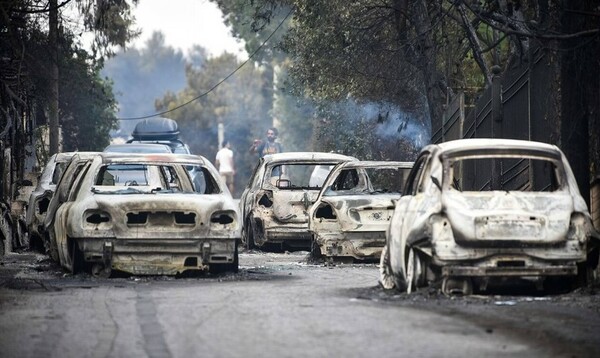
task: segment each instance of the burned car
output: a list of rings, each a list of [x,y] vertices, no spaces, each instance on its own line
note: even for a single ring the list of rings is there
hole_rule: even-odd
[[[74,273],[84,270],[98,275],[109,276],[113,270],[134,274],[170,275],[190,270],[238,271],[238,243],[241,228],[237,206],[212,164],[203,157],[190,155],[102,153],[86,163],[72,184],[71,189],[56,211],[52,231],[58,250],[61,265]]]
[[[39,249],[43,248],[44,229],[43,225],[48,207],[62,173],[75,152],[53,154],[48,161],[38,179],[37,186],[30,196],[26,214],[26,224],[30,239],[30,246]]]
[[[51,181],[57,183],[49,185],[49,189],[45,191],[38,201],[34,199],[34,207],[32,210],[36,210],[35,205],[39,205],[38,211],[32,211],[32,228],[34,235],[37,233],[41,239],[44,251],[49,254],[54,261],[58,261],[58,255],[56,243],[52,241],[52,238],[48,231],[48,223],[53,222],[55,211],[65,196],[65,192],[70,190],[73,181],[85,163],[98,154],[98,152],[73,152],[67,153],[57,154],[55,158],[56,162]],[[42,175],[40,182],[46,182]],[[37,225],[33,223],[37,220],[39,220]],[[35,231],[34,225],[37,226],[37,231]],[[44,211],[43,215],[40,211]]]
[[[331,153],[305,152],[291,152],[266,155],[260,159],[240,199],[240,205],[243,217],[242,241],[248,249],[256,247],[303,249],[309,249],[311,244],[311,235],[308,231],[308,210],[314,202],[321,188],[327,174],[337,163],[349,161],[355,161],[355,158],[339,154]]]
[[[402,196],[402,187],[413,163],[408,162],[375,161],[341,162],[330,173],[309,213],[309,230],[313,236],[313,245],[312,254],[316,257],[323,255],[330,258],[345,257],[363,260],[379,259],[382,249],[386,245],[385,233],[389,225],[394,209],[394,202]]]
[[[586,203],[580,194],[574,177],[566,157],[556,146],[535,142],[500,139],[463,139],[425,147],[421,152],[406,182],[404,195],[397,201],[387,236],[387,243],[382,254],[380,283],[386,287],[409,291],[432,282],[440,283],[445,294],[471,294],[474,288],[484,291],[492,284],[503,286],[526,282],[540,289],[563,287],[584,283],[591,278],[598,263],[598,234],[592,226]]]

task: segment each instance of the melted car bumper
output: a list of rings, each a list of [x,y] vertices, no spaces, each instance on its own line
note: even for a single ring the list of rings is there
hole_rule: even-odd
[[[315,242],[319,245],[322,255],[330,257],[352,257],[359,260],[374,259],[378,259],[381,255],[382,250],[386,243],[385,232],[358,232],[354,233],[315,233]]]
[[[83,255],[84,260],[89,263],[101,263],[115,270],[142,275],[168,275],[180,273],[187,270],[205,270],[212,264],[229,264],[234,263],[236,239],[210,238],[194,239],[112,239],[78,239],[79,245]]]

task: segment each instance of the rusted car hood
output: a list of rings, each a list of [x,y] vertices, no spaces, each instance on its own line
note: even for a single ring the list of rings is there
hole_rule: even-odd
[[[480,192],[460,192],[452,190],[444,192],[442,196],[442,203],[457,242],[485,244],[486,241],[517,241],[527,244],[549,244],[566,240],[571,215],[574,205],[572,197],[567,191],[547,193],[543,192],[510,192],[502,191]]]

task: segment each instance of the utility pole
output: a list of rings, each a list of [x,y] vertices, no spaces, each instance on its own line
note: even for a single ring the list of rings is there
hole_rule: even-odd
[[[59,99],[59,81],[58,58],[58,7],[57,0],[49,0],[49,43],[51,74],[51,79],[49,105],[48,111],[49,121],[49,154],[52,155],[59,152],[59,119],[58,115]]]

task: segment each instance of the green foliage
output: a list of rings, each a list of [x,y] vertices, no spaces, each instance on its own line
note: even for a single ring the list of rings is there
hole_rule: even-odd
[[[345,99],[349,94],[365,103],[373,101],[389,101],[403,106],[410,110],[422,106],[423,88],[422,83],[413,65],[401,65],[402,52],[393,47],[395,24],[387,12],[392,8],[372,6],[373,1],[290,1],[260,0],[248,1],[216,1],[226,13],[237,34],[247,41],[256,35],[250,32],[264,26],[274,27],[289,7],[294,7],[293,18],[286,30],[281,47],[287,56],[275,62],[280,70],[275,87],[274,117],[280,122],[280,136],[289,149],[340,151],[363,158],[377,158],[382,156],[372,144],[382,142],[363,133],[369,133],[369,125],[363,122],[351,123],[345,115],[350,108],[341,108],[349,104]],[[312,134],[313,138],[310,145],[306,139]],[[405,155],[398,152],[387,156],[400,156]],[[397,150],[398,146],[391,146],[387,149]]]
[[[100,151],[110,143],[110,131],[118,128],[118,121],[116,115],[116,101],[112,91],[112,83],[102,78],[100,74],[100,68],[97,64],[90,66],[87,61],[87,53],[82,50],[77,50],[74,56],[63,58],[59,87],[59,107],[61,115],[61,121],[63,132],[63,146],[65,151],[73,150]]]
[[[59,116],[63,134],[63,147],[64,151],[75,150],[102,150],[110,141],[109,131],[117,128],[116,104],[112,89],[112,84],[100,77],[101,63],[94,61],[89,53],[75,45],[70,34],[60,33],[59,80]],[[47,55],[47,35],[38,29],[30,29],[29,36],[22,49],[29,79],[35,89],[34,93],[37,111],[37,123],[43,124],[47,122],[45,109],[48,105],[48,97],[51,81],[47,70],[50,66],[50,59]]]
[[[110,54],[114,45],[122,46],[136,34],[132,29],[131,4],[136,4],[137,0],[128,1],[120,0],[79,0],[72,2],[58,2],[59,20],[58,36],[59,98],[59,120],[63,130],[63,150],[101,150],[109,141],[109,131],[116,128],[116,105],[111,83],[101,77],[100,73],[104,56]],[[31,83],[31,92],[25,100],[29,103],[35,103],[35,119],[32,124],[46,124],[48,121],[46,117],[52,83],[55,79],[51,78],[52,67],[48,37],[48,2],[40,0],[32,1],[14,0],[0,3],[0,57],[11,63],[10,68],[3,66],[0,70],[0,79],[8,78],[11,71],[18,75],[24,83]],[[82,31],[93,31],[95,36],[94,50],[91,54],[85,51],[77,40]],[[72,9],[77,9],[83,17],[83,28],[76,26],[68,11],[70,5]]]
[[[83,20],[83,31],[94,33],[94,40],[92,46],[93,55],[103,57],[113,55],[115,46],[125,47],[127,43],[140,34],[139,30],[133,29],[134,21],[131,9],[137,5],[138,0],[76,0],[75,2],[77,9],[82,16]],[[79,29],[72,29],[76,31]]]

